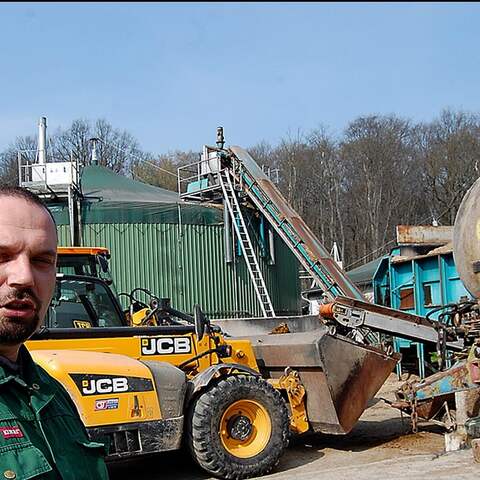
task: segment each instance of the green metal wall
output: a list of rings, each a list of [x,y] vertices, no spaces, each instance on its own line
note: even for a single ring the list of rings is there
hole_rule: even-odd
[[[129,292],[136,287],[147,288],[159,297],[171,297],[173,307],[191,313],[196,302],[213,318],[221,318],[251,316],[261,316],[261,311],[243,257],[237,257],[235,262],[227,264],[224,259],[225,250],[223,225],[201,225],[138,223],[83,224],[83,246],[104,246],[110,249],[112,256],[110,263],[113,278],[118,292]],[[297,260],[281,240],[275,235],[275,247],[276,265],[270,265],[260,256],[259,261],[277,314],[300,314],[300,286]],[[70,245],[70,238],[68,225],[59,225],[59,245]]]

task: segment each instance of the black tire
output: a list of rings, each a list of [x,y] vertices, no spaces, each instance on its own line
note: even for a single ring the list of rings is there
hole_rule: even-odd
[[[230,480],[239,480],[268,473],[277,463],[284,450],[288,446],[289,430],[289,419],[288,412],[285,402],[278,391],[260,377],[244,375],[232,375],[221,380],[199,396],[190,406],[187,422],[187,444],[194,459],[204,470],[217,477]],[[258,444],[261,449],[253,456],[246,458],[232,454],[225,446],[225,429],[221,434],[220,425],[225,425],[226,417],[240,402],[244,404],[261,405],[263,414],[268,413],[270,424],[263,443]],[[249,438],[255,441],[256,427],[252,426]],[[231,441],[242,443],[241,439],[236,439]],[[243,418],[239,412],[236,419]]]

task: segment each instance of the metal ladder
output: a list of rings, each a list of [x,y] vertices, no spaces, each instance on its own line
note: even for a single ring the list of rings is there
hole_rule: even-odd
[[[241,210],[234,187],[231,182],[230,175],[227,169],[223,169],[219,171],[218,176],[226,206],[228,210],[247,265],[255,290],[259,302],[264,316],[267,317],[274,317],[275,313],[273,307],[263,276],[256,258],[252,243]]]

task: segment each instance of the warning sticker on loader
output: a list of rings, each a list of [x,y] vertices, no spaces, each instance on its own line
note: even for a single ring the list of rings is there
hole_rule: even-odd
[[[159,355],[182,354],[190,354],[192,351],[192,346],[191,337],[176,336],[176,337],[145,338],[141,338],[141,355]]]
[[[96,411],[103,410],[107,410],[118,409],[119,403],[119,398],[111,398],[107,399],[96,399],[95,402],[95,409]]]

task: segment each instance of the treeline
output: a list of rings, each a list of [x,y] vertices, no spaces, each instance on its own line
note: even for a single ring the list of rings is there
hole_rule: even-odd
[[[330,247],[335,240],[341,250],[345,268],[352,268],[373,259],[389,250],[395,240],[395,225],[400,224],[428,224],[453,225],[456,213],[463,196],[479,175],[480,145],[480,117],[475,114],[445,110],[432,122],[416,124],[393,115],[360,117],[350,123],[341,136],[335,136],[322,129],[287,137],[274,146],[264,143],[252,147],[250,151],[259,163],[267,164],[279,170],[279,186],[290,202],[315,232],[325,246]]]
[[[92,138],[98,139],[97,145],[98,163],[111,169],[118,173],[129,175],[132,167],[136,163],[154,158],[154,156],[143,151],[139,143],[130,133],[114,128],[110,123],[103,119],[99,119],[93,122],[83,119],[76,119],[67,129],[58,129],[47,134],[47,149],[48,161],[69,161],[73,159],[78,160],[80,165],[87,165],[91,163]],[[38,140],[37,134],[26,136],[18,136],[0,155],[0,179],[5,183],[18,185],[18,153],[20,152],[24,159],[32,162],[36,160]]]
[[[446,110],[430,122],[415,123],[394,115],[360,117],[349,123],[341,135],[334,135],[324,128],[287,135],[276,144],[261,142],[247,149],[257,161],[267,169],[287,199],[329,249],[336,241],[347,269],[360,265],[387,251],[394,241],[396,224],[453,224],[461,198],[479,175],[480,143],[480,117],[476,114],[459,111]],[[105,120],[75,120],[70,127],[49,135],[49,153],[52,159],[63,161],[74,157],[84,166],[91,162],[91,137],[97,137],[99,163],[121,173],[142,181],[173,190],[177,188],[176,170],[178,166],[196,161],[200,153],[176,151],[165,154],[155,154],[143,151],[140,145],[128,132],[115,129]],[[0,178],[5,183],[18,183],[17,150],[32,160],[35,156],[37,138],[32,136],[18,138],[0,156]],[[234,132],[227,131],[227,141],[234,138]]]

